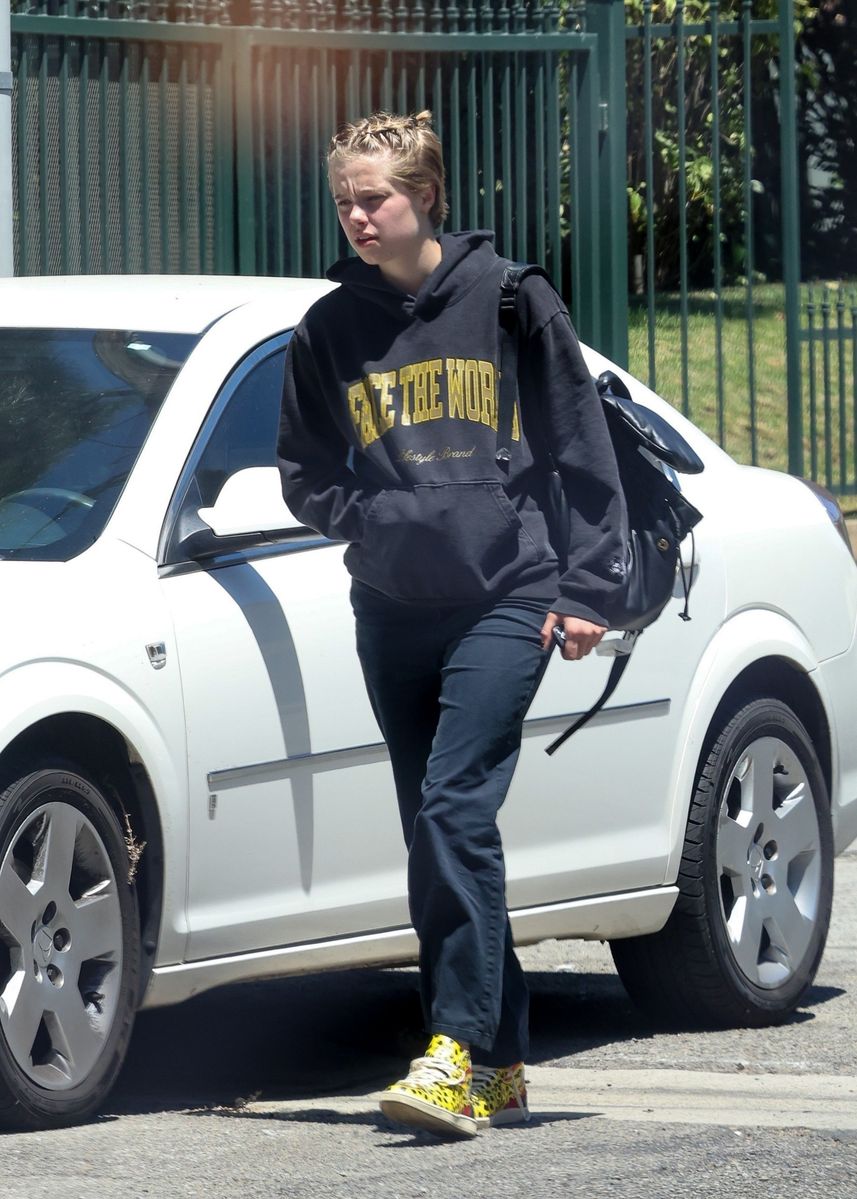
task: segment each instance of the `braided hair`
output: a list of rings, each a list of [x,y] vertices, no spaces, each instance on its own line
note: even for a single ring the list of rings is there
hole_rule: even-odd
[[[402,115],[378,111],[355,122],[342,125],[332,137],[328,147],[327,162],[329,179],[335,166],[344,161],[365,157],[384,156],[389,162],[389,177],[411,192],[418,192],[433,186],[435,190],[435,200],[428,215],[435,227],[439,226],[448,214],[445,187],[445,172],[441,144],[432,127],[432,113],[424,110],[416,114]]]

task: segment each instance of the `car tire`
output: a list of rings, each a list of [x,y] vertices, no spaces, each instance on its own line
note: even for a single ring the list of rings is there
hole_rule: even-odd
[[[72,765],[55,764],[21,774],[0,793],[0,1124],[10,1128],[52,1128],[80,1122],[95,1113],[115,1082],[128,1046],[137,1003],[140,963],[139,921],[125,837],[118,817],[99,787]]]
[[[679,896],[666,926],[657,934],[613,941],[610,946],[618,972],[632,999],[657,1019],[682,1025],[758,1027],[781,1022],[798,1006],[812,983],[822,955],[829,926],[833,885],[833,857],[830,803],[823,773],[808,733],[792,710],[775,698],[756,698],[729,713],[715,728],[699,772],[690,807],[678,880]]]

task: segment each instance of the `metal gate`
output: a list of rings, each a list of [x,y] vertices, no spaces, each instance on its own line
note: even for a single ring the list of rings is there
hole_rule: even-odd
[[[94,21],[87,6],[68,0],[62,14],[44,10],[13,15],[15,250],[18,274],[82,272],[227,272],[293,275],[317,274],[344,249],[321,167],[327,138],[339,122],[375,108],[432,109],[447,154],[452,225],[495,228],[500,252],[543,263],[571,301],[582,337],[623,358],[623,327],[614,314],[625,306],[603,286],[603,256],[615,253],[614,231],[624,222],[624,188],[607,203],[598,175],[609,154],[599,76],[597,31],[584,32],[578,12],[491,0],[472,6],[373,3],[363,0],[250,3],[251,26],[223,24],[225,6],[178,5],[178,21],[164,21],[166,5],[128,7],[120,18],[109,7]]]
[[[621,364],[629,363],[628,300],[638,344],[630,364],[740,459],[802,472],[805,457],[818,464],[807,394],[809,341],[801,338],[793,0],[781,0],[773,18],[757,19],[752,8],[771,0],[593,0],[561,6],[550,0],[191,0],[26,0],[29,12],[13,11],[15,252],[17,272],[209,272],[318,275],[344,248],[321,166],[328,135],[339,122],[377,107],[432,110],[448,156],[451,226],[495,228],[500,252],[544,263],[567,298],[581,337]],[[777,191],[782,365],[772,386],[759,346],[762,306],[754,269],[754,156],[761,137],[776,138],[781,169]],[[712,227],[710,280],[702,297],[689,272],[688,185],[694,165],[686,123],[699,97],[688,90],[688,62],[708,53]],[[731,147],[720,109],[724,55],[735,53],[745,65],[741,181],[745,222],[737,234],[747,258],[746,280],[730,294],[723,269],[723,185]],[[676,126],[674,229],[681,259],[671,292],[655,273],[662,251],[653,200],[660,130],[651,105],[654,92],[667,96]],[[778,127],[759,134],[749,72],[759,47],[773,44],[769,80]],[[629,190],[642,194],[642,264],[636,287],[629,255]],[[743,311],[741,373],[724,333],[725,319],[736,305]],[[670,378],[660,330],[673,322],[676,368]],[[658,74],[663,47],[674,47],[673,77]],[[695,323],[704,309],[708,359]],[[705,388],[694,376],[705,360]],[[686,20],[689,6],[705,19]]]
[[[632,366],[741,461],[803,473],[805,432],[801,390],[799,179],[797,128],[794,4],[791,0],[768,3],[763,0],[629,0],[624,43],[627,86],[631,262]],[[773,260],[773,275],[761,252],[760,225],[766,226],[767,258]]]
[[[803,352],[802,375],[804,386],[804,423],[808,452],[809,475],[833,492],[854,494],[857,490],[857,292],[843,287],[809,288],[806,293],[802,314],[801,339]]]

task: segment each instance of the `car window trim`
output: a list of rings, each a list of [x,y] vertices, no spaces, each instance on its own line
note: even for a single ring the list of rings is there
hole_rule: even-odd
[[[292,330],[288,329],[264,341],[249,351],[234,367],[218,391],[204,419],[180,474],[170,500],[160,534],[157,555],[158,571],[161,578],[192,571],[214,569],[222,566],[239,564],[252,558],[267,557],[286,552],[301,551],[335,543],[306,528],[284,530],[274,538],[271,532],[259,532],[258,542],[238,551],[232,550],[202,563],[176,554],[172,544],[178,519],[184,505],[188,490],[212,435],[235,392],[253,370],[287,346]]]
[[[269,534],[259,533],[260,542],[240,550],[227,552],[220,556],[201,561],[182,559],[157,565],[159,578],[167,578],[199,571],[209,572],[242,564],[325,547],[332,547],[339,544],[309,530],[289,530],[283,532],[282,537],[272,541]]]

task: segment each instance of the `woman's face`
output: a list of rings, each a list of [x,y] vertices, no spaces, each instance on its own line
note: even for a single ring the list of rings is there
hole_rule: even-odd
[[[352,159],[334,167],[331,172],[331,185],[339,219],[351,245],[364,262],[382,267],[394,261],[411,259],[426,237],[433,237],[433,227],[428,215],[434,201],[434,188],[418,193],[408,190],[387,175],[387,159],[380,156]]]

